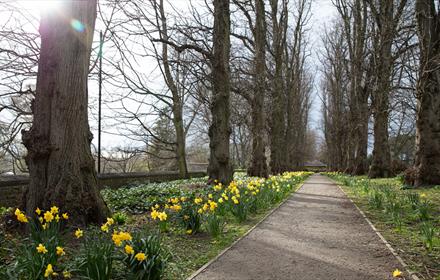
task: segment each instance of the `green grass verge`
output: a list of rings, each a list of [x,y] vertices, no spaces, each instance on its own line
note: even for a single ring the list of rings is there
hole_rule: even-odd
[[[339,173],[323,173],[338,182],[347,194],[366,215],[407,264],[411,270],[421,279],[431,279],[440,280],[440,186],[428,188],[419,188],[415,189],[405,188],[398,178],[378,179],[369,179],[364,176],[350,176]]]

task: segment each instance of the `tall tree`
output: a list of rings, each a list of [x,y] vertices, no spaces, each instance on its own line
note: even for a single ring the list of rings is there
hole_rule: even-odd
[[[270,165],[271,173],[275,174],[280,173],[286,170],[286,153],[284,138],[286,125],[284,111],[285,113],[285,103],[283,83],[283,55],[286,42],[287,22],[287,0],[282,0],[282,7],[280,12],[279,5],[280,5],[278,0],[271,0],[270,3],[271,11],[270,11],[272,23],[272,47],[274,63],[274,71],[272,79],[271,100],[270,140]]]
[[[33,216],[33,211],[38,207],[46,209],[53,205],[57,205],[64,211],[69,212],[75,224],[98,223],[104,220],[108,214],[108,210],[100,195],[97,185],[95,166],[90,147],[92,137],[88,122],[88,102],[87,85],[91,48],[95,25],[97,6],[97,0],[79,1],[67,0],[60,3],[60,9],[55,12],[44,12],[41,17],[40,27],[41,43],[41,51],[38,66],[36,93],[32,108],[34,116],[33,125],[29,131],[23,131],[23,141],[28,151],[26,159],[29,167],[30,177],[30,183],[25,194],[25,207],[28,214]]]
[[[372,93],[372,109],[374,120],[374,143],[372,161],[369,172],[369,178],[384,177],[388,177],[392,175],[391,168],[391,155],[389,143],[388,123],[389,117],[389,100],[392,89],[392,76],[394,63],[393,48],[393,42],[397,35],[400,22],[407,0],[391,1],[385,1],[367,0],[374,19],[376,31],[373,40],[375,55],[374,59],[375,77],[375,87]]]
[[[210,147],[210,156],[208,168],[208,175],[211,180],[218,180],[223,183],[228,183],[232,180],[233,170],[230,160],[229,140],[231,132],[229,118],[230,120],[230,71],[229,67],[230,47],[230,7],[229,0],[214,0],[214,19],[213,42],[212,73],[212,101],[211,106],[212,122],[209,129]]]
[[[439,3],[434,0],[416,0],[416,12],[418,33],[420,42],[420,70],[417,88],[418,109],[417,112],[416,159],[415,163],[416,171],[415,185],[436,185],[440,184],[440,11]]]
[[[264,104],[266,89],[266,30],[265,7],[264,0],[255,0],[255,9],[256,13],[254,37],[255,39],[255,47],[254,70],[255,88],[253,97],[251,97],[251,104],[252,126],[251,130],[252,136],[252,158],[248,172],[250,176],[268,177],[268,169],[266,161],[265,150],[266,145],[264,140],[265,134],[265,123]]]

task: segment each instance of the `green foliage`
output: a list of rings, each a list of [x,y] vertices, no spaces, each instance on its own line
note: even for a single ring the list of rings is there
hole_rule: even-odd
[[[433,248],[434,240],[436,232],[436,228],[431,224],[433,223],[425,222],[421,224],[420,231],[423,238],[424,243],[428,251],[431,251]]]
[[[123,259],[123,261],[131,272],[129,279],[138,280],[158,280],[162,279],[169,256],[169,254],[162,248],[160,237],[157,235],[150,235],[143,238],[134,238],[133,244],[134,254],[127,254]],[[144,254],[146,260],[140,260],[135,257],[139,253]]]
[[[419,203],[416,210],[419,218],[422,221],[426,221],[430,220],[431,216],[430,214],[432,207],[429,202],[425,200]]]
[[[115,247],[109,238],[103,233],[95,231],[93,234],[89,234],[85,237],[79,254],[76,259],[76,272],[82,279],[99,280],[106,280],[111,279],[113,264],[116,258],[114,251]]]
[[[206,229],[209,234],[213,237],[217,237],[223,232],[224,224],[225,226],[225,221],[224,217],[214,214],[208,214],[206,217]]]
[[[117,212],[115,213],[114,213],[112,217],[114,220],[118,225],[122,225],[126,223],[128,218],[127,214],[126,214],[123,212]]]
[[[169,182],[141,184],[134,184],[117,189],[105,189],[100,192],[109,207],[112,211],[124,211],[133,214],[139,214],[147,212],[156,204],[165,204],[169,198],[174,196],[179,197],[184,195],[188,195],[188,191],[183,188],[185,185],[200,184],[206,183],[207,178],[194,178],[187,180],[178,180]]]
[[[384,200],[384,196],[382,192],[375,190],[371,192],[369,196],[369,205],[375,209],[381,209],[383,208]]]

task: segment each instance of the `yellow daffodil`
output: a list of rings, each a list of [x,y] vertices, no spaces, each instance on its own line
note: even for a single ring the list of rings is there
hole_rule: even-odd
[[[192,233],[192,229],[188,229],[187,231],[186,229],[186,233],[189,235],[193,234]]]
[[[134,250],[132,246],[128,245],[126,245],[124,249],[126,254],[130,254],[128,255],[134,254]]]
[[[56,214],[59,212],[59,208],[55,206],[52,206],[50,210],[51,213],[55,215]]]
[[[200,198],[199,198],[195,198],[194,201],[195,204],[199,204],[204,200]]]
[[[77,237],[78,239],[82,237],[83,235],[83,231],[81,229],[77,229],[75,232],[76,239]]]
[[[108,223],[104,224],[101,226],[101,231],[106,232],[110,231],[109,230],[109,228],[107,224]]]
[[[47,223],[49,223],[53,221],[54,217],[52,212],[48,211],[47,210],[44,214],[44,218]]]
[[[38,207],[35,211],[35,212],[37,215],[41,215],[41,211],[42,212]]]
[[[69,218],[68,213],[63,213],[62,216],[64,220],[68,220]]]
[[[155,220],[158,218],[159,214],[160,213],[155,210],[150,213],[152,214],[150,214],[152,219]]]
[[[159,220],[161,221],[165,221],[167,220],[167,216],[166,212],[160,212],[158,216]]]
[[[44,221],[43,217],[39,217],[38,219],[41,224],[45,223],[44,222]]]
[[[56,222],[59,222],[60,218],[59,214],[58,216],[57,214],[55,217]]]
[[[106,221],[107,225],[109,225],[110,226],[114,224],[115,222],[113,218],[107,218],[107,223]]]
[[[56,254],[59,256],[64,256],[65,254],[64,248],[63,248],[59,246],[57,246],[56,249]]]
[[[46,223],[44,224],[42,224],[42,229],[45,230],[48,228],[48,224]]]
[[[66,279],[71,279],[72,275],[71,277],[71,272],[67,271],[63,271],[63,277]]]
[[[40,243],[36,248],[37,252],[41,254],[46,254],[48,251],[44,245]]]
[[[223,203],[224,202],[223,198],[219,198],[218,201],[219,203]]]
[[[393,277],[398,278],[402,277],[402,272],[398,269],[397,269],[393,271]]]
[[[138,260],[140,262],[144,261],[147,257],[144,253],[137,253],[135,256],[136,260]]]
[[[203,212],[203,209],[201,207],[200,210],[199,208],[197,212],[200,214],[204,213]]]
[[[54,273],[53,269],[52,264],[48,264],[44,274],[44,277],[47,278],[53,275]]]

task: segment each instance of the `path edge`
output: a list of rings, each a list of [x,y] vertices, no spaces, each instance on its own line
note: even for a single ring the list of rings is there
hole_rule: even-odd
[[[295,190],[274,208],[269,211],[263,218],[247,231],[246,233],[236,240],[228,247],[224,249],[215,257],[205,264],[200,268],[188,277],[186,280],[192,280],[200,274],[213,263],[216,261],[228,251],[232,249],[235,245],[247,236],[258,226],[263,222],[271,215],[282,206],[292,197],[303,187],[305,183],[311,176],[310,176],[304,180],[296,190]],[[416,280],[420,280],[418,279],[413,279]]]
[[[420,279],[414,272],[409,269],[409,267],[404,261],[398,254],[392,246],[383,236],[377,229],[367,216],[365,214],[344,190],[338,182],[329,177],[324,175],[326,177],[332,181],[344,194],[347,198],[355,207],[361,215],[367,222],[372,229],[386,246],[393,255],[407,272],[412,279],[415,280],[420,280]]]

